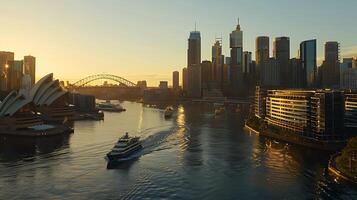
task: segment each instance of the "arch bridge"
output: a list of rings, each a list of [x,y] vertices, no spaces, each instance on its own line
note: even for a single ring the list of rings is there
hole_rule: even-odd
[[[108,74],[98,74],[94,75],[88,76],[72,84],[73,87],[82,87],[91,82],[98,80],[111,80],[116,82],[126,87],[136,87],[138,86],[134,83],[126,79],[119,76]]]

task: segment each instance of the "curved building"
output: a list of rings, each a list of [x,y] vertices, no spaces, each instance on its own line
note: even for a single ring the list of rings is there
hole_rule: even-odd
[[[34,105],[36,110],[40,113],[42,117],[45,121],[56,122],[61,122],[72,118],[74,114],[74,110],[69,106],[67,92],[64,88],[60,85],[58,80],[53,80],[53,75],[52,73],[45,76],[41,79],[34,85],[30,91],[29,97]]]

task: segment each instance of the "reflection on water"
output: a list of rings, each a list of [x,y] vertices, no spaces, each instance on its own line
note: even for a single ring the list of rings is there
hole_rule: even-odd
[[[249,108],[241,106],[238,112],[234,107],[226,109],[226,113],[215,117],[213,105],[187,104],[175,107],[175,113],[171,119],[164,119],[164,110],[167,105],[155,107],[125,101],[123,105],[128,111],[120,113],[105,113],[105,121],[81,121],[74,124],[75,131],[73,135],[41,138],[0,138],[0,199],[118,199],[122,198],[135,199],[149,198],[190,199],[321,199],[348,199],[357,198],[357,194],[354,189],[335,182],[325,173],[329,155],[323,152],[262,137],[243,131],[244,119]],[[109,171],[104,157],[121,135],[127,131],[131,134],[141,136],[144,148],[131,157],[129,161],[116,166]]]

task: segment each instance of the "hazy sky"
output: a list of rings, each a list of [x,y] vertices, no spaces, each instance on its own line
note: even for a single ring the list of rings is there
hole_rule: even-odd
[[[109,73],[121,76],[135,82],[139,80],[147,80],[150,85],[158,85],[159,80],[171,80],[171,72],[179,69],[181,77],[181,70],[186,64],[187,38],[197,21],[197,30],[201,31],[202,45],[202,60],[211,58],[211,49],[215,36],[222,36],[224,53],[229,56],[228,42],[230,33],[235,27],[239,16],[244,36],[244,50],[254,51],[255,37],[261,35],[268,35],[271,39],[278,36],[289,36],[291,43],[291,57],[296,57],[299,43],[304,40],[316,38],[318,42],[318,56],[323,57],[323,44],[327,41],[339,41],[341,46],[341,55],[357,56],[357,0],[301,0],[297,1],[289,0],[214,0],[174,0],[68,0],[1,0],[0,9],[0,22],[1,26],[0,41],[0,50],[14,51],[17,59],[29,54],[36,56],[37,60],[37,78],[51,72],[58,78],[73,82],[85,76],[100,73]]]

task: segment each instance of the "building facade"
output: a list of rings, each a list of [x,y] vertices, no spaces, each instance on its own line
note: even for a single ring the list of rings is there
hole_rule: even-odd
[[[31,78],[31,82],[33,86],[34,85],[36,81],[36,58],[34,56],[28,55],[29,56],[24,56],[24,61],[23,59],[24,65],[24,72],[25,74],[29,74]]]
[[[242,88],[243,78],[242,68],[243,60],[243,32],[241,29],[239,22],[238,23],[235,30],[230,33],[230,46],[231,50],[230,55],[230,86],[231,92],[229,93],[233,96],[238,96]]]
[[[188,41],[187,60],[187,73],[188,77],[187,82],[187,96],[193,98],[200,98],[201,96],[201,66],[200,68],[201,60],[201,39],[200,32],[198,31],[192,31],[190,34]]]
[[[317,58],[316,40],[314,39],[315,40],[311,40],[303,41],[300,45],[300,49],[299,53],[300,55],[301,65],[303,72],[304,83],[304,87],[311,88],[315,87],[316,86],[317,72],[317,63],[316,56]]]
[[[174,71],[173,73],[172,82],[172,86],[174,91],[177,92],[180,90],[179,85],[179,73],[178,71]]]
[[[0,51],[0,90],[2,91],[6,91],[10,90],[9,86],[10,80],[10,74],[11,72],[10,63],[14,61],[14,52]]]
[[[290,78],[291,74],[289,71],[290,48],[290,41],[289,37],[277,37],[273,42],[273,57],[276,59],[279,64],[280,68],[280,83],[282,87],[290,87]]]

